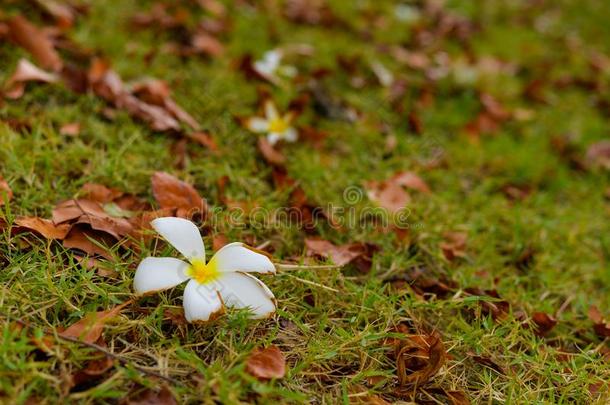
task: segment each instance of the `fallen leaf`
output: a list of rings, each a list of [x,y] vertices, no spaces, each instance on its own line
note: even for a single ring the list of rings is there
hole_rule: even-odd
[[[191,217],[198,214],[203,216],[207,211],[207,204],[194,187],[165,172],[155,172],[151,179],[153,195],[161,208],[166,208],[177,209],[177,215],[184,217]]]
[[[280,167],[285,165],[286,159],[284,155],[273,147],[269,141],[264,137],[258,137],[258,147],[263,157],[269,164]]]
[[[309,256],[318,256],[331,259],[334,264],[338,266],[343,266],[353,262],[362,270],[366,272],[370,267],[372,260],[372,254],[377,249],[374,245],[363,243],[353,243],[337,246],[328,241],[320,239],[305,239],[306,253]],[[357,263],[358,260],[362,260],[362,263]]]
[[[284,15],[289,19],[297,23],[311,25],[316,25],[331,26],[337,22],[337,18],[333,13],[326,0],[287,0],[285,3]]]
[[[67,123],[61,126],[59,130],[60,134],[70,136],[77,136],[80,134],[81,128],[81,124],[77,122],[73,122],[71,123]]]
[[[224,51],[224,47],[218,39],[211,35],[205,32],[201,31],[194,34],[191,39],[191,52],[198,53],[211,56],[213,57],[221,55]]]
[[[4,205],[6,202],[10,201],[13,197],[13,193],[9,185],[5,179],[0,175],[0,206]]]
[[[52,73],[47,72],[37,67],[27,60],[25,59],[20,59],[14,73],[7,81],[5,86],[6,88],[3,93],[7,98],[14,99],[18,99],[24,94],[25,88],[25,84],[28,82],[32,82],[53,83],[59,80],[58,76]]]
[[[495,362],[492,358],[478,355],[473,352],[468,352],[468,354],[475,362],[484,366],[498,373],[498,374],[505,375],[505,372],[503,368]]]
[[[71,377],[71,386],[76,387],[86,383],[99,380],[103,374],[104,374],[114,366],[114,360],[110,357],[100,352],[100,355],[93,359],[87,361],[85,367],[75,372]],[[104,348],[108,348],[105,342],[101,336],[96,342],[97,345]]]
[[[118,240],[132,231],[132,226],[126,219],[109,215],[98,202],[86,199],[73,199],[59,204],[53,211],[53,221],[58,224],[68,221],[75,220],[74,224],[88,224],[93,230],[105,232],[109,234]]]
[[[221,250],[219,249],[226,245],[230,242],[229,241],[225,234],[215,234],[213,237],[213,250],[216,251]]]
[[[48,239],[52,239],[63,240],[68,233],[71,227],[69,224],[63,224],[57,225],[52,221],[37,217],[20,217],[15,220],[16,227],[13,228],[14,232],[18,233],[26,231],[32,231],[37,233]]]
[[[101,336],[105,324],[113,318],[119,315],[122,310],[128,305],[131,304],[131,300],[129,300],[108,310],[88,314],[82,319],[59,333],[59,335],[63,337],[77,339],[87,343],[95,343]]]
[[[200,131],[196,131],[185,135],[192,140],[209,149],[214,152],[218,152],[218,147],[211,135],[205,132]]]
[[[599,167],[610,171],[610,141],[605,140],[593,144],[588,147],[586,155],[587,162],[590,166],[595,167]]]
[[[393,215],[398,213],[404,209],[410,203],[411,198],[408,192],[404,190],[402,186],[394,182],[388,181],[374,181],[374,180],[365,183],[368,198],[381,207],[389,211]]]
[[[177,402],[173,396],[172,392],[166,387],[164,386],[158,391],[148,388],[136,395],[128,397],[125,402],[126,405],[177,405]]]
[[[103,185],[94,183],[85,183],[82,187],[80,193],[83,197],[89,200],[102,204],[113,202],[124,194],[123,192],[117,189],[109,188]]]
[[[396,362],[398,379],[401,386],[410,385],[414,385],[418,386],[427,382],[438,372],[443,365],[446,359],[446,351],[439,333],[436,331],[428,335],[407,335],[402,338],[394,339],[395,356]]]
[[[171,92],[167,83],[161,80],[149,78],[131,84],[131,93],[141,100],[149,104],[161,107],[171,114],[175,118],[180,121],[185,123],[195,130],[200,130],[200,124],[190,115],[179,106],[171,97]]]
[[[90,227],[81,225],[73,225],[63,242],[63,247],[70,249],[76,249],[90,255],[98,255],[108,260],[112,260],[113,258],[108,247],[113,245],[117,242],[113,237],[106,233],[93,230]]]
[[[48,69],[58,72],[62,69],[63,65],[62,59],[56,51],[53,44],[44,32],[31,23],[26,19],[20,15],[16,15],[8,20],[9,34],[11,39],[20,46],[29,51],[42,67]]]
[[[36,0],[36,4],[37,4],[47,13],[56,20],[57,23],[60,28],[65,29],[72,27],[74,23],[75,18],[76,10],[68,4],[53,0]]]
[[[256,348],[251,352],[246,361],[246,371],[253,376],[262,380],[276,379],[283,378],[286,373],[286,363],[284,355],[277,346],[272,345],[267,348]]]
[[[589,309],[588,315],[590,320],[594,323],[594,330],[597,335],[601,338],[605,338],[610,337],[610,322],[605,319],[600,311],[596,306],[592,305]]]
[[[535,327],[535,333],[539,336],[544,336],[550,332],[556,325],[558,321],[552,316],[546,313],[542,312],[536,312],[532,314],[532,320]]]
[[[412,172],[404,171],[406,172],[400,172],[395,175],[389,180],[404,187],[419,191],[423,193],[431,193],[430,189],[426,182],[420,177],[416,174]]]
[[[155,131],[180,131],[180,125],[177,119],[168,111],[162,107],[144,102],[129,92],[118,74],[110,69],[107,63],[96,58],[92,63],[88,73],[88,78],[94,93],[106,100],[118,109],[124,109],[132,116],[145,122]]]
[[[462,258],[466,257],[466,245],[468,237],[467,233],[463,232],[447,232],[443,235],[444,237],[444,241],[440,245],[442,251],[446,259],[453,262],[456,258]]]

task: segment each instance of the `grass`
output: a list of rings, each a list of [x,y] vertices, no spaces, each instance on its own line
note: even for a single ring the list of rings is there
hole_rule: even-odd
[[[330,134],[319,151],[305,142],[287,146],[288,173],[299,181],[312,202],[342,204],[344,189],[371,179],[381,180],[400,170],[416,170],[434,191],[429,195],[413,193],[411,246],[397,244],[394,237],[358,227],[341,232],[320,226],[321,236],[336,243],[367,240],[381,246],[367,275],[355,269],[287,272],[265,280],[280,301],[276,318],[262,322],[247,321],[244,312],[233,312],[207,326],[176,326],[165,317],[164,310],[181,310],[181,287],[140,301],[104,329],[108,346],[125,360],[100,380],[75,392],[67,390],[68,377],[95,355],[95,350],[62,340],[46,355],[35,349],[27,330],[20,331],[7,319],[27,321],[38,334],[73,324],[89,312],[108,308],[131,297],[134,268],[147,253],[174,255],[170,249],[116,257],[117,279],[104,278],[77,265],[71,253],[48,241],[4,233],[0,239],[1,289],[0,398],[8,403],[25,403],[29,397],[40,403],[114,403],[138,387],[158,387],[161,381],[129,366],[136,363],[174,380],[170,388],[179,402],[348,403],[364,390],[391,400],[396,369],[384,342],[396,324],[408,323],[418,330],[439,330],[450,357],[442,370],[415,395],[418,401],[432,400],[424,393],[435,387],[465,391],[473,403],[603,403],[609,394],[610,362],[598,353],[608,343],[596,337],[586,313],[591,304],[610,314],[610,235],[607,228],[610,206],[604,195],[610,184],[607,171],[576,171],[551,147],[552,138],[568,134],[581,155],[592,143],[609,137],[608,115],[594,104],[597,99],[608,100],[607,90],[596,92],[578,87],[547,87],[545,103],[534,103],[521,95],[531,77],[557,79],[566,75],[590,79],[587,63],[592,52],[610,52],[609,4],[592,0],[549,2],[530,7],[526,1],[490,1],[482,2],[449,1],[447,8],[478,23],[480,30],[470,42],[474,56],[492,55],[525,68],[514,73],[484,76],[477,84],[461,85],[450,78],[438,82],[433,106],[419,111],[424,130],[420,137],[407,128],[406,117],[388,108],[385,90],[373,85],[361,90],[351,88],[346,73],[335,73],[329,84],[331,91],[365,114],[356,124],[321,118],[308,111],[298,122],[323,128]],[[254,136],[239,126],[233,117],[254,115],[257,87],[232,67],[232,61],[247,51],[258,56],[275,46],[303,42],[315,46],[315,57],[294,59],[299,69],[334,68],[336,55],[361,55],[364,61],[380,60],[394,73],[406,69],[388,55],[379,52],[374,42],[400,43],[413,36],[414,29],[392,22],[374,31],[368,42],[345,30],[295,25],[274,12],[267,15],[250,7],[231,5],[232,30],[226,41],[227,55],[210,61],[159,54],[148,62],[148,55],[163,40],[149,30],[134,32],[128,29],[129,16],[150,6],[150,2],[90,1],[91,9],[68,34],[76,41],[106,56],[125,79],[154,76],[170,82],[175,99],[212,133],[221,150],[218,155],[191,143],[185,168],[174,169],[173,137],[155,132],[121,112],[112,122],[101,117],[104,102],[93,95],[76,95],[60,86],[30,85],[24,97],[0,106],[0,119],[27,120],[32,129],[21,132],[0,124],[0,171],[16,195],[0,216],[11,223],[16,215],[48,216],[56,202],[73,197],[85,182],[97,182],[152,199],[149,179],[154,170],[168,171],[189,182],[214,206],[222,206],[216,181],[229,177],[228,197],[271,209],[285,205],[289,196],[274,189],[269,179],[272,170],[260,159]],[[477,89],[494,95],[509,107],[531,110],[532,119],[505,123],[495,134],[474,141],[461,130],[478,112]],[[294,227],[236,228],[220,222],[216,228],[233,240],[271,241],[278,261],[303,256],[303,231]],[[395,288],[380,277],[401,275],[416,267],[455,280],[460,288],[457,294],[423,300],[407,288]],[[283,380],[261,383],[244,372],[244,360],[252,348],[274,343],[286,354],[290,370]],[[479,301],[462,293],[466,287],[495,288],[512,306],[511,314],[499,323],[482,313]],[[355,27],[366,28],[369,21],[358,14],[358,4],[392,19],[392,2],[332,2],[333,10]],[[515,311],[558,313],[559,324],[543,339],[523,326]],[[464,260],[446,261],[439,246],[445,232],[458,230],[468,233],[467,254]],[[0,80],[8,79],[18,59],[28,54],[5,41],[0,44]],[[506,184],[528,185],[533,191],[526,199],[511,202],[500,190]],[[425,79],[408,70],[407,108],[413,107]],[[282,107],[298,93],[296,87],[272,88],[274,98]],[[429,157],[434,147],[443,150],[443,164],[427,169],[420,161]],[[59,126],[76,120],[83,125],[78,137],[60,135]],[[445,41],[441,49],[456,59],[467,57],[455,41]],[[529,247],[535,252],[533,264],[520,269],[513,262]],[[397,137],[397,147],[388,153],[380,121]],[[474,361],[473,354],[494,360],[505,372],[499,373]],[[7,13],[21,12],[36,20],[31,10],[17,2],[9,2]],[[299,279],[330,287],[339,293],[305,283]],[[607,85],[608,71],[596,79]],[[204,235],[209,252],[213,234]],[[602,383],[596,396],[589,387]],[[266,33],[273,26],[275,38]]]

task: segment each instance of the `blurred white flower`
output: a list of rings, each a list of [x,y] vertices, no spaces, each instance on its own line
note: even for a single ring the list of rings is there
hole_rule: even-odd
[[[297,73],[296,69],[292,66],[287,66],[280,64],[284,55],[282,51],[278,49],[274,49],[265,53],[261,59],[254,62],[253,65],[253,69],[260,75],[274,84],[279,84],[280,77],[286,77],[290,78],[295,76]]]
[[[291,126],[291,124],[294,118],[294,114],[291,111],[283,115],[283,116],[279,114],[275,105],[271,100],[266,100],[264,104],[265,117],[251,117],[245,121],[245,125],[250,131],[258,133],[267,133],[267,140],[273,145],[282,140],[288,142],[295,142],[298,138],[298,133],[296,129]]]

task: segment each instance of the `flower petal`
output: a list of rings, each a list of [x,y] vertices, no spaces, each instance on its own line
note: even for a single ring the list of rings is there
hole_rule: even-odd
[[[153,257],[147,257],[138,266],[134,279],[134,289],[136,293],[140,295],[168,289],[174,287],[190,278],[185,274],[190,264],[178,259],[166,257],[159,258]]]
[[[272,132],[268,134],[267,137],[268,142],[272,145],[274,145],[280,140],[282,135],[280,133],[276,132]]]
[[[156,219],[151,222],[152,227],[175,248],[188,259],[197,258],[205,259],[205,248],[199,231],[195,224],[185,219],[173,217],[165,217]]]
[[[252,313],[252,318],[257,319],[267,318],[273,314],[276,309],[275,298],[273,294],[266,285],[256,278],[246,273],[232,272],[228,273],[224,273],[221,278],[214,282],[214,283],[220,294],[225,305],[232,308],[249,308]]]
[[[276,108],[274,103],[270,100],[266,100],[264,103],[265,114],[268,121],[271,121],[279,118],[279,114]]]
[[[248,130],[255,132],[265,132],[269,129],[269,124],[267,120],[259,117],[251,117],[246,120],[245,125]]]
[[[289,127],[283,134],[282,136],[285,141],[290,142],[295,142],[298,138],[298,133],[295,128]]]
[[[200,284],[195,280],[191,280],[187,285],[184,292],[183,304],[185,313],[185,317],[188,322],[203,321],[207,321],[213,319],[223,311],[223,303],[213,283],[205,284]]]
[[[214,255],[210,261],[210,265],[215,265],[220,272],[254,272],[267,274],[276,272],[275,266],[268,257],[239,242],[227,244],[223,247]]]

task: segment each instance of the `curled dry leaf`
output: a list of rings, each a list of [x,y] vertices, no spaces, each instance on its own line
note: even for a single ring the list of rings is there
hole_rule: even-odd
[[[286,363],[284,355],[277,346],[273,345],[267,348],[257,348],[252,351],[246,362],[246,371],[250,374],[259,379],[264,380],[275,378],[283,378],[286,373]]]
[[[10,201],[13,197],[13,193],[7,181],[0,175],[0,206],[4,205],[6,202]]]
[[[153,195],[161,208],[177,209],[176,215],[183,217],[191,217],[195,215],[204,215],[207,211],[207,204],[192,185],[188,184],[165,172],[155,172],[151,178]]]
[[[52,221],[37,217],[20,217],[15,220],[15,226],[13,228],[13,232],[18,233],[26,231],[31,231],[39,234],[48,239],[64,240],[70,229],[70,225],[64,224],[57,225]]]
[[[18,15],[8,19],[9,33],[10,37],[14,42],[28,51],[43,68],[58,72],[62,69],[63,63],[61,58],[55,49],[53,44],[46,34],[22,16]]]
[[[590,319],[594,324],[594,329],[596,334],[601,338],[605,338],[610,337],[610,322],[605,319],[600,311],[596,306],[592,305],[589,309],[588,315]]]
[[[113,318],[119,315],[122,310],[128,305],[131,304],[131,301],[127,301],[109,310],[92,313],[87,314],[84,318],[59,333],[60,336],[68,338],[77,339],[87,343],[94,343],[100,339],[105,324]]]
[[[6,97],[12,99],[18,99],[24,94],[25,88],[25,83],[30,82],[54,83],[59,80],[57,75],[45,71],[37,67],[26,59],[21,59],[18,63],[15,71],[11,77],[8,80],[5,86],[6,90],[3,92]]]
[[[429,381],[439,370],[443,365],[446,359],[446,351],[439,333],[436,331],[428,335],[407,335],[403,338],[394,340],[395,355],[399,384],[403,386],[408,385],[420,385]]]

